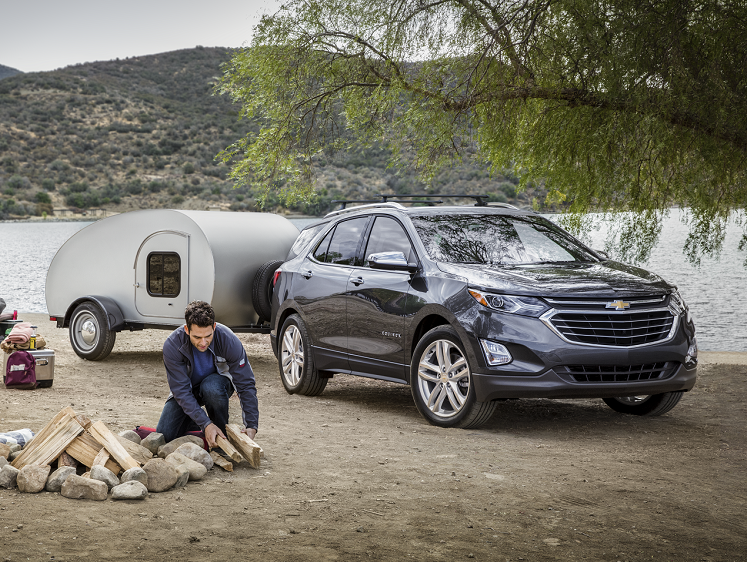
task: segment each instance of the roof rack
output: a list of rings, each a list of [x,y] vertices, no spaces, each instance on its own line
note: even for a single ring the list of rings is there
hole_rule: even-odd
[[[358,206],[350,208],[345,208],[344,204],[351,202],[358,202],[347,200],[343,201],[337,200],[331,202],[336,203],[343,203],[343,208],[326,214],[325,218],[356,211],[363,209],[374,208],[386,208],[405,209],[404,205],[394,202],[378,202],[371,204],[358,205]]]
[[[341,207],[339,210],[328,213],[325,217],[336,215],[346,211],[358,210],[363,208],[390,207],[394,206],[401,209],[405,208],[401,203],[412,203],[425,204],[429,206],[443,203],[443,201],[435,198],[470,198],[476,201],[475,206],[483,207],[492,206],[518,210],[518,208],[507,203],[496,202],[492,204],[486,201],[488,195],[448,194],[419,194],[409,195],[387,194],[375,194],[382,199],[374,200],[331,200],[333,204],[339,203]],[[362,204],[350,209],[346,206],[351,203]],[[396,198],[399,202],[391,201]]]
[[[386,194],[375,194],[382,198],[383,203],[390,199],[412,199],[424,197],[435,198],[468,198],[476,200],[475,206],[495,206],[513,209],[519,209],[511,204],[497,202],[490,205],[488,201],[488,195],[453,194],[424,194],[408,195]],[[416,203],[427,202],[421,200],[411,201]]]

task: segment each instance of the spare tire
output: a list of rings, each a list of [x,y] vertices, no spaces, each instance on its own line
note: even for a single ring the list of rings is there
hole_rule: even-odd
[[[257,313],[261,321],[270,321],[271,314],[273,287],[272,282],[275,270],[284,263],[282,260],[274,260],[264,263],[258,270],[255,276],[252,287],[252,301],[254,309]]]

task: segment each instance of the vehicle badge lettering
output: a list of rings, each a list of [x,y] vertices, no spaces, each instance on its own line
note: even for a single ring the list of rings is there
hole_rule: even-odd
[[[618,300],[616,301],[610,302],[606,304],[606,308],[609,309],[624,310],[630,308],[630,303],[622,300]]]

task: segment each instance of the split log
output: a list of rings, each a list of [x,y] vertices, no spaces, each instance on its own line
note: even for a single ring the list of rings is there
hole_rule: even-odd
[[[23,450],[21,454],[12,462],[12,466],[19,469],[30,464],[36,464],[45,467],[58,458],[67,447],[84,429],[75,418],[75,414],[69,407],[64,409],[48,424],[39,433]]]
[[[58,468],[66,466],[76,468],[79,462],[66,452],[63,452],[58,459]],[[80,439],[79,435],[76,439]]]
[[[116,438],[123,447],[132,458],[142,465],[146,463],[153,458],[152,452],[146,448],[123,437],[115,434]]]
[[[216,441],[216,445],[222,449],[226,455],[230,457],[234,462],[240,463],[243,458],[240,452],[226,439],[219,435],[218,434]]]
[[[98,454],[104,447],[87,432],[84,432],[72,441],[66,450],[66,453],[88,468],[92,467]],[[115,474],[119,474],[122,470],[120,466],[113,460],[109,459],[104,466],[110,470]]]
[[[103,446],[94,459],[92,465],[88,468],[92,468],[94,466],[106,466],[106,462],[110,460],[110,454]]]
[[[229,472],[233,472],[233,464],[217,452],[211,450],[210,455],[214,462],[214,464]]]
[[[88,430],[92,437],[107,449],[110,454],[123,469],[127,470],[140,467],[140,465],[127,451],[119,442],[116,437],[106,426],[102,421],[97,421],[90,426]]]
[[[254,468],[260,468],[260,454],[261,448],[245,434],[241,432],[239,426],[235,424],[226,424],[226,435],[231,443],[249,463]]]
[[[88,429],[90,426],[92,422],[91,421],[88,417],[83,414],[77,414],[75,417],[78,422],[84,429]]]

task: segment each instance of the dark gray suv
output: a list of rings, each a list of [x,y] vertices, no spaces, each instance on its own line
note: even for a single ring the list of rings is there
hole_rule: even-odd
[[[274,272],[271,313],[272,346],[278,360],[282,382],[289,393],[319,395],[332,375],[343,373],[408,384],[417,408],[428,421],[438,426],[472,428],[487,422],[500,399],[532,397],[559,398],[601,398],[615,411],[640,415],[659,415],[672,409],[696,381],[697,349],[693,321],[676,287],[648,271],[611,260],[589,248],[550,221],[534,213],[509,207],[406,207],[394,202],[337,211],[302,231],[287,260]]]

